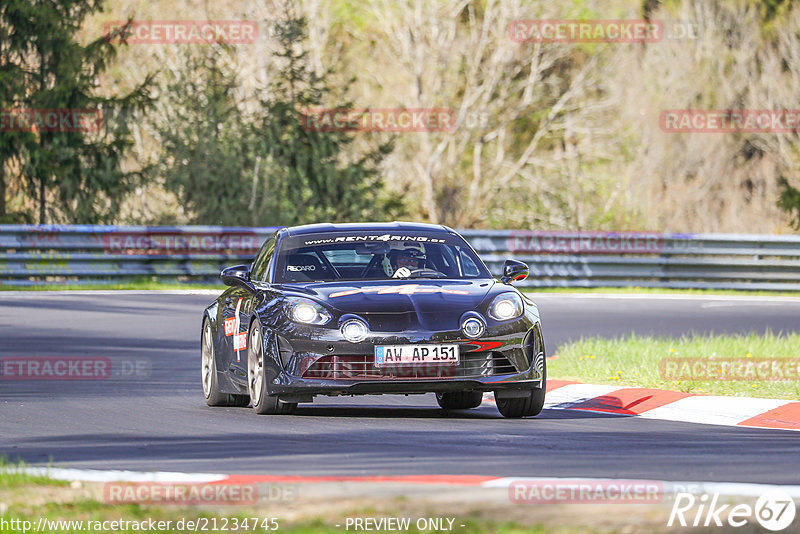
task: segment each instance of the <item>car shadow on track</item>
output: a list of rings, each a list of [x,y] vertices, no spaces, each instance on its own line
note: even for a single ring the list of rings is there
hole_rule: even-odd
[[[296,417],[370,418],[393,419],[401,418],[420,419],[492,419],[501,416],[493,409],[486,410],[477,409],[467,410],[444,410],[433,407],[404,407],[382,406],[357,407],[351,406],[301,406],[291,416]]]
[[[289,417],[320,417],[343,418],[416,419],[496,419],[501,420],[505,419],[493,405],[485,405],[475,409],[455,410],[445,410],[434,407],[424,407],[374,406],[323,406],[302,405]],[[629,417],[625,415],[560,409],[545,409],[537,416],[522,418],[526,420],[541,420],[560,419],[564,420],[583,419],[595,419]],[[507,419],[511,421],[516,419]]]

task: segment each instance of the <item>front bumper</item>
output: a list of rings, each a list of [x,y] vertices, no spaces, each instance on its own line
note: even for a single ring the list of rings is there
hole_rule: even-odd
[[[351,343],[344,340],[338,330],[321,328],[293,329],[289,332],[277,332],[274,349],[276,363],[275,372],[269,380],[269,392],[290,402],[294,399],[305,400],[316,395],[410,394],[469,390],[482,391],[515,390],[529,390],[543,387],[543,356],[538,359],[541,332],[537,324],[522,316],[519,320],[493,326],[478,340],[466,340],[460,331],[441,332],[385,333],[375,332],[362,343]],[[375,345],[426,344],[432,343],[459,344],[461,357],[458,367],[425,366],[378,369],[373,365]]]
[[[270,386],[270,394],[279,395],[283,401],[291,402],[295,396],[301,399],[317,395],[327,395],[332,396],[347,395],[394,394],[420,394],[424,393],[471,390],[480,391],[515,390],[527,390],[543,388],[542,378],[531,378],[537,374],[531,370],[522,374],[474,378],[433,379],[353,380],[308,379],[285,376]]]

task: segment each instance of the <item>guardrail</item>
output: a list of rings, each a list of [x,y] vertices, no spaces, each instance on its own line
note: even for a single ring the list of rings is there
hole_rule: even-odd
[[[768,290],[800,290],[800,236],[650,233],[646,232],[557,232],[465,230],[461,232],[476,250],[494,274],[499,276],[505,259],[512,258],[527,262],[531,269],[529,279],[517,285],[525,287],[622,287],[714,288]],[[141,227],[74,225],[52,226],[0,225],[0,285],[54,285],[66,283],[111,283],[130,279],[154,277],[162,281],[216,282],[220,270],[226,266],[250,261],[263,240],[277,228],[271,227]]]
[[[39,285],[45,283],[118,283],[125,280],[156,277],[159,281],[219,281],[218,275],[222,268],[233,264],[250,262],[265,238],[277,229],[276,227],[220,227],[216,226],[160,227],[73,225],[34,226],[24,225],[0,225],[0,285]]]
[[[521,231],[463,231],[463,235],[473,246],[493,273],[499,273],[507,256],[528,263],[531,269],[529,279],[517,285],[531,287],[644,287],[769,290],[800,290],[800,235],[689,234],[630,232],[543,232]]]

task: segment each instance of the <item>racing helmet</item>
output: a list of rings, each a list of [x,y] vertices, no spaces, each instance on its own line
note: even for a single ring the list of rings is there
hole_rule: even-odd
[[[384,256],[382,262],[383,270],[388,277],[393,277],[397,269],[396,268],[398,258],[402,256],[412,257],[422,263],[426,258],[424,245],[416,242],[391,242],[389,251]]]

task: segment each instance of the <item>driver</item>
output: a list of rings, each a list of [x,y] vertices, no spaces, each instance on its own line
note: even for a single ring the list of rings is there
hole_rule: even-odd
[[[396,245],[392,244],[388,253],[384,256],[383,263],[384,271],[387,276],[394,278],[406,278],[410,276],[413,271],[423,268],[425,260],[425,252],[423,244],[411,242],[413,243],[404,243]]]

